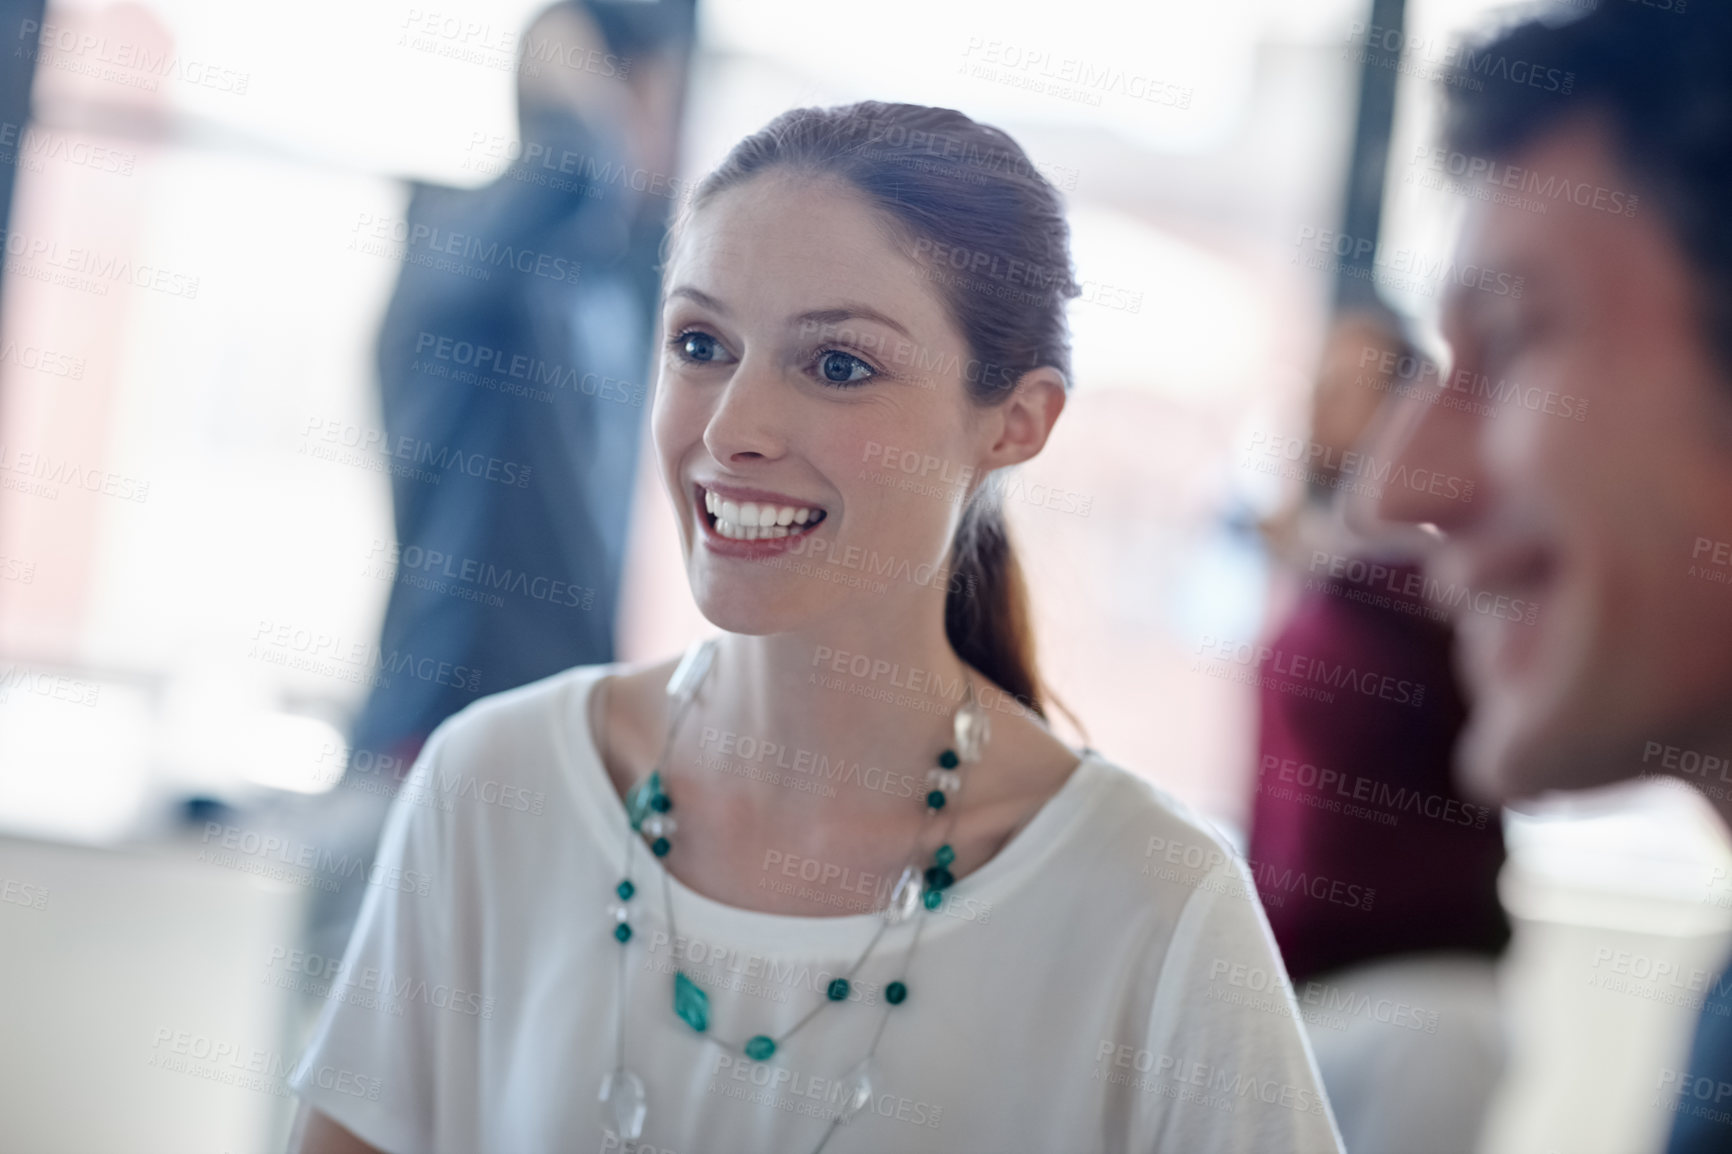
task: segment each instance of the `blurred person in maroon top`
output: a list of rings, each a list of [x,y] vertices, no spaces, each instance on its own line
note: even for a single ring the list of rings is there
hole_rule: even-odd
[[[1324,704],[1281,688],[1297,681],[1265,668],[1260,698],[1258,787],[1254,802],[1250,857],[1256,862],[1270,922],[1294,981],[1371,959],[1419,951],[1460,950],[1496,957],[1511,935],[1494,886],[1504,858],[1501,822],[1495,809],[1462,799],[1450,783],[1451,750],[1467,714],[1450,666],[1451,630],[1429,616],[1434,607],[1410,589],[1423,578],[1419,568],[1316,550],[1316,569],[1305,573],[1306,588],[1271,648],[1368,677],[1396,679],[1389,696],[1349,691]],[[1290,869],[1354,883],[1376,895],[1363,909],[1329,901],[1301,900],[1278,889],[1272,872]],[[1411,703],[1398,700],[1401,682],[1410,685]]]
[[[1259,665],[1258,769],[1247,858],[1291,979],[1349,1152],[1408,1149],[1417,1133],[1436,1150],[1472,1150],[1503,1058],[1493,965],[1511,936],[1495,885],[1505,854],[1498,810],[1463,798],[1451,783],[1452,750],[1467,714],[1451,665],[1450,591],[1426,580],[1420,568],[1370,555],[1340,528],[1337,507],[1346,493],[1415,483],[1472,497],[1452,478],[1396,472],[1354,448],[1391,392],[1435,381],[1436,366],[1410,346],[1393,314],[1358,310],[1338,318],[1329,335],[1316,386],[1302,500],[1265,526],[1290,606]]]

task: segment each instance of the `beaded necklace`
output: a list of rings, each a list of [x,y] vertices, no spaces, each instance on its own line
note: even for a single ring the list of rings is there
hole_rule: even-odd
[[[943,750],[927,774],[926,821],[912,844],[871,939],[843,975],[829,981],[824,998],[778,1037],[757,1033],[743,1043],[727,1042],[709,1031],[708,994],[682,969],[674,972],[672,1007],[675,1015],[700,1036],[723,1049],[757,1062],[769,1062],[781,1045],[825,1009],[848,998],[852,980],[871,955],[888,927],[904,922],[922,908],[937,912],[953,879],[954,851],[947,841],[957,813],[946,801],[962,786],[958,766],[978,761],[990,734],[989,718],[976,700],[972,676],[968,674],[966,698],[952,716],[954,747]],[[626,808],[632,835],[628,837],[621,880],[615,888],[613,936],[620,945],[615,1063],[600,1085],[599,1099],[608,1109],[620,1141],[636,1141],[641,1135],[648,1108],[642,1079],[625,1064],[626,946],[633,938],[630,903],[638,890],[631,879],[632,854],[641,834],[656,857],[666,857],[676,825],[661,779],[677,731],[713,663],[718,641],[711,637],[689,647],[667,685],[669,720],[661,754],[649,775],[626,794]],[[819,1154],[839,1126],[853,1119],[873,1098],[874,1056],[892,1009],[908,999],[907,972],[926,922],[917,922],[897,979],[884,988],[885,1010],[864,1056],[835,1083],[841,1087],[837,1108],[813,1152]],[[945,814],[944,834],[924,871],[918,865],[924,829]],[[663,909],[671,940],[677,939],[668,870],[662,869]]]

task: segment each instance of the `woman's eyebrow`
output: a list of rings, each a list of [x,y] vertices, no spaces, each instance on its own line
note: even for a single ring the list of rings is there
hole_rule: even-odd
[[[701,306],[723,315],[727,315],[728,310],[718,299],[693,287],[682,285],[669,290],[666,295],[669,300],[678,297],[684,297],[691,300]]]
[[[832,308],[806,311],[791,318],[791,327],[808,328],[815,326],[837,325],[852,320],[866,320],[881,324],[912,340],[912,335],[905,326],[883,313],[863,304],[845,303]],[[682,297],[724,316],[728,315],[728,309],[720,300],[692,286],[680,284],[666,293],[667,300]]]
[[[833,325],[856,319],[869,320],[889,327],[911,341],[913,337],[903,325],[882,313],[863,305],[846,304],[832,309],[807,311],[793,318],[795,324],[803,327],[814,325]]]

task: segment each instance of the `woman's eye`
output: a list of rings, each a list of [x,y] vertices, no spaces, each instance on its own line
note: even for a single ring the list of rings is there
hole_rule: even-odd
[[[836,384],[851,384],[863,381],[876,375],[875,370],[858,357],[836,350],[829,350],[820,355],[817,366],[821,375],[826,382]]]
[[[690,361],[705,363],[717,360],[721,352],[720,342],[709,334],[697,331],[689,331],[676,336],[676,349]]]

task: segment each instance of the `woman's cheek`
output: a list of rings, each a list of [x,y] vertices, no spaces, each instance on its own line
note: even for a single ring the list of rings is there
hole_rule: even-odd
[[[656,395],[651,414],[652,439],[659,458],[670,475],[677,473],[679,464],[693,445],[701,443],[705,417],[699,406],[695,391],[684,387],[676,375],[664,372],[656,387]]]

